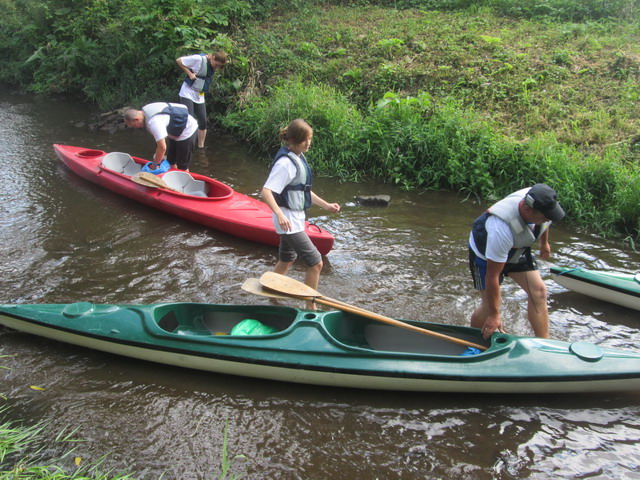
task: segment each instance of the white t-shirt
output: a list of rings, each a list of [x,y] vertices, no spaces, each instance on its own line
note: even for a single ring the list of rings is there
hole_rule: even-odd
[[[280,195],[285,187],[290,184],[297,174],[296,166],[290,158],[286,156],[282,156],[276,162],[269,175],[264,187]],[[291,210],[285,207],[280,207],[283,213],[290,223],[292,228],[288,231],[283,231],[280,227],[277,216],[273,213],[273,221],[277,234],[291,234],[301,232],[305,230],[305,222],[306,218],[305,211]]]
[[[146,128],[153,136],[155,141],[158,142],[159,140],[168,136],[167,128],[170,121],[170,114],[155,114],[146,124]],[[190,114],[188,117],[187,124],[179,137],[169,136],[172,138],[178,141],[186,140],[192,136],[198,128],[198,123]],[[178,106],[181,108],[186,108],[185,105],[172,103],[171,105]]]
[[[485,226],[487,233],[487,241],[485,255],[481,254],[475,244],[473,237],[473,233],[470,234],[469,243],[475,254],[479,257],[485,260],[490,260],[499,263],[505,263],[508,259],[509,251],[514,247],[514,237],[507,223],[495,215],[490,215],[487,219]],[[533,230],[534,225],[529,223],[529,227]]]
[[[205,98],[204,93],[193,89],[190,85],[183,81],[179,94],[180,97],[189,99],[195,103],[205,103]],[[197,54],[193,55],[180,57],[181,60],[184,66],[188,68],[192,71],[197,74],[201,67],[202,55]]]

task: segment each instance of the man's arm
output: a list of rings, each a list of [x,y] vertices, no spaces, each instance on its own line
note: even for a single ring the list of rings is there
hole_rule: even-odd
[[[544,260],[548,260],[550,256],[551,250],[549,240],[549,229],[547,229],[539,236],[540,252],[540,258]]]
[[[156,151],[154,155],[153,160],[155,163],[160,164],[165,156],[167,147],[166,148],[166,143],[165,138],[162,138],[156,142]]]
[[[502,330],[502,325],[500,312],[501,300],[500,275],[504,267],[505,263],[501,263],[487,260],[487,270],[485,280],[486,289],[483,291],[485,307],[487,308],[487,318],[482,328],[483,337],[486,339],[490,337],[493,332]]]

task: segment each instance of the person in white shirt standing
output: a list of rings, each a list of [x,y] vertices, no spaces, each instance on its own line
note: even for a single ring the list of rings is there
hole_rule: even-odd
[[[124,120],[127,126],[133,128],[146,128],[152,135],[156,143],[156,149],[153,160],[158,166],[166,155],[168,163],[173,167],[188,171],[195,145],[198,125],[196,120],[189,114],[186,106],[178,103],[156,102],[144,106],[141,110],[129,109],[124,113]]]
[[[298,255],[307,265],[305,284],[316,290],[323,265],[321,254],[311,241],[305,230],[306,210],[313,204],[332,212],[340,212],[340,205],[336,203],[329,203],[318,196],[311,190],[313,178],[311,170],[304,155],[309,150],[313,134],[312,128],[302,119],[296,119],[280,132],[280,137],[286,144],[275,155],[268,178],[261,192],[264,200],[273,212],[273,220],[276,231],[280,236],[280,242],[278,258],[274,271],[285,276]],[[307,308],[316,310],[315,303],[308,301]]]
[[[528,319],[537,337],[549,338],[549,326],[546,287],[540,275],[536,261],[531,251],[531,246],[538,240],[540,244],[540,258],[547,260],[550,254],[549,229],[552,221],[559,221],[566,215],[558,202],[556,191],[545,184],[537,184],[532,187],[520,190],[509,195],[491,207],[474,221],[469,240],[469,265],[475,288],[480,291],[481,305],[472,313],[471,326],[482,329],[483,338],[487,339],[496,331],[503,331],[500,313],[501,295],[501,284],[505,276],[509,276],[528,294]]]
[[[198,127],[197,148],[204,149],[208,123],[206,109],[205,94],[209,89],[214,75],[217,70],[224,68],[228,60],[226,53],[219,51],[212,54],[201,53],[177,58],[176,62],[186,75],[179,92],[180,102],[188,107],[190,115],[195,117],[198,122]]]

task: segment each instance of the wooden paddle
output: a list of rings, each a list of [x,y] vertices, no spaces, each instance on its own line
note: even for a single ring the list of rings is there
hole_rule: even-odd
[[[332,307],[339,310],[348,312],[402,328],[414,331],[423,334],[439,338],[443,340],[469,347],[473,347],[482,350],[487,350],[486,346],[480,345],[457,338],[422,328],[388,317],[377,314],[324,296],[312,288],[303,283],[289,277],[272,272],[266,272],[261,277],[259,281],[260,285],[267,289],[275,291],[290,297],[306,300],[311,299],[318,303]]]
[[[245,280],[241,287],[246,292],[267,297],[272,298],[289,300],[291,297],[286,296],[275,293],[275,291],[264,288],[262,286],[259,279],[255,278],[250,278]],[[305,297],[304,300],[308,300]]]
[[[176,191],[176,190],[172,188],[161,178],[151,173],[147,172],[140,172],[132,176],[131,179],[134,182],[148,187],[155,188],[164,188],[169,190]]]
[[[246,292],[271,298],[287,300],[293,298],[290,296],[285,296],[277,293],[273,290],[263,287],[260,283],[260,279],[254,278],[250,278],[245,280],[241,287]],[[335,299],[330,299],[335,304],[340,304],[346,307],[349,307],[354,310],[358,310],[365,314],[370,312],[359,307],[355,307]],[[296,296],[295,298],[307,301],[314,301],[313,297],[301,296]]]

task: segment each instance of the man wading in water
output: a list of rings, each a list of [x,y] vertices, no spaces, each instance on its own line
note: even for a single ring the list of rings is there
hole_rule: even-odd
[[[491,207],[474,221],[469,240],[469,263],[475,289],[480,291],[481,305],[472,313],[471,326],[482,329],[483,338],[487,339],[496,331],[502,331],[502,323],[500,314],[501,294],[501,284],[505,276],[510,276],[528,295],[528,319],[537,337],[548,338],[549,329],[546,287],[540,275],[531,247],[538,240],[540,244],[540,258],[547,260],[551,252],[548,239],[551,222],[561,220],[565,214],[557,199],[557,193],[545,184],[537,184],[532,187],[523,189],[513,193]]]

